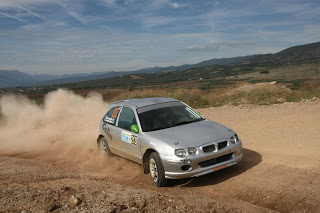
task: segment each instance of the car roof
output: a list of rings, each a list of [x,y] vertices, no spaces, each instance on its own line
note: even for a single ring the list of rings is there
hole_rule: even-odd
[[[178,100],[172,98],[160,97],[153,97],[155,98],[150,98],[136,99],[132,99],[117,101],[110,104],[110,108],[111,107],[115,105],[124,105],[124,104],[128,105],[132,105],[138,107],[136,108],[141,107],[157,104],[169,102],[177,102]]]

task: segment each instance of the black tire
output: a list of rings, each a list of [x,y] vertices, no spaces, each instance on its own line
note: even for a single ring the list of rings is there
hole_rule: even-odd
[[[156,186],[161,187],[163,187],[167,185],[168,183],[168,179],[165,178],[165,173],[164,168],[160,159],[160,158],[156,152],[153,152],[150,154],[149,163],[150,172],[152,180]]]
[[[110,149],[106,140],[104,137],[100,137],[98,141],[98,146],[99,150],[100,150],[105,153],[105,154],[107,157],[111,157],[113,154],[110,150]]]

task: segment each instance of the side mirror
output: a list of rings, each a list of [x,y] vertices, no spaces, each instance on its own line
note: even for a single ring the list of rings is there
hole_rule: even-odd
[[[139,130],[138,125],[134,124],[132,126],[131,124],[130,130],[135,133],[139,133]]]

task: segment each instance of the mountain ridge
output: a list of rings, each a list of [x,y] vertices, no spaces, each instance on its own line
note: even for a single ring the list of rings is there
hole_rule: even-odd
[[[249,64],[258,64],[262,65],[267,64],[275,64],[273,65],[316,62],[320,62],[320,42],[315,42],[315,43],[293,46],[273,54],[260,54],[227,58],[217,58],[204,61],[194,64],[184,64],[179,66],[157,67],[152,67],[141,69],[134,71],[112,71],[88,73],[66,74],[61,75],[43,74],[35,74],[33,75],[16,70],[0,70],[0,88],[13,87],[18,87],[55,84],[71,83],[91,80],[114,77],[129,74],[143,74],[175,71],[179,71],[208,66],[213,65],[224,65],[229,66],[246,63]]]

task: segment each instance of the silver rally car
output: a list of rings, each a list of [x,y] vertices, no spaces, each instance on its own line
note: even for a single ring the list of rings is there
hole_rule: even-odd
[[[242,143],[236,133],[229,128],[220,124],[205,119],[197,112],[187,105],[175,99],[167,98],[148,98],[144,99],[132,99],[115,102],[110,105],[110,109],[102,119],[100,123],[99,135],[97,141],[98,147],[105,152],[107,156],[115,154],[136,162],[142,165],[145,173],[151,173],[152,180],[156,186],[165,186],[168,179],[178,179],[190,177],[198,177],[236,164],[243,158],[242,149]]]

